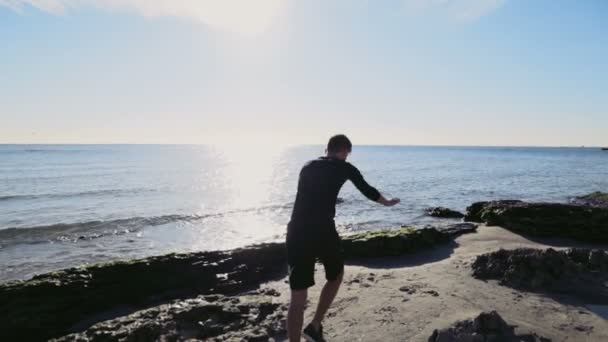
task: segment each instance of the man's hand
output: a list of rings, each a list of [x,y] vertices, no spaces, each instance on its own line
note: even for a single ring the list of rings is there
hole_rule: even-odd
[[[385,206],[393,206],[399,203],[400,203],[400,199],[398,198],[387,199],[383,196],[380,196],[378,203],[382,204]]]

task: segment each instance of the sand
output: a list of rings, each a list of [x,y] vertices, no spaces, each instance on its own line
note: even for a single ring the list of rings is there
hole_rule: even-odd
[[[444,328],[459,320],[473,318],[481,312],[495,310],[510,324],[517,326],[516,333],[533,333],[558,341],[608,341],[608,311],[605,306],[582,302],[578,299],[566,296],[546,295],[520,291],[499,285],[496,281],[481,281],[472,277],[470,265],[477,255],[503,248],[510,249],[521,247],[562,249],[575,246],[582,247],[607,248],[608,246],[593,246],[556,239],[537,239],[531,240],[498,227],[480,226],[477,233],[461,235],[454,243],[416,254],[395,258],[381,259],[346,265],[344,283],[324,322],[325,333],[327,341],[427,341],[434,329]],[[315,275],[316,285],[309,290],[309,306],[306,313],[306,324],[312,317],[324,279],[323,267],[318,264]],[[275,289],[282,294],[276,301],[288,302],[289,290],[285,279],[263,285]]]

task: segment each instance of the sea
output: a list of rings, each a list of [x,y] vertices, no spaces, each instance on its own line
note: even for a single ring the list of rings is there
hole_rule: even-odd
[[[295,197],[300,168],[308,161],[324,154],[324,147],[320,145],[288,146],[118,145],[0,145],[0,282],[30,278],[34,275],[59,269],[121,259],[129,259],[169,253],[229,249],[262,242],[283,240]],[[575,196],[595,191],[608,191],[608,153],[598,148],[399,146],[355,146],[348,161],[360,169],[366,180],[388,197],[400,197],[401,204],[388,208],[369,201],[347,182],[340,193],[341,203],[337,205],[336,225],[341,234],[408,225],[442,225],[449,221],[427,217],[423,210],[428,207],[443,206],[462,211],[473,202],[500,199],[567,202]]]

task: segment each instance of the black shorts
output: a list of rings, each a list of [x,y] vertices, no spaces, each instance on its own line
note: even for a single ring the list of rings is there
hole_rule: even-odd
[[[340,239],[333,225],[330,229],[320,230],[324,233],[315,233],[316,229],[311,229],[307,231],[305,228],[300,230],[303,234],[288,233],[287,240],[287,250],[290,288],[294,290],[307,289],[315,284],[314,278],[315,266],[316,261],[320,261],[324,266],[326,280],[332,281],[337,279],[344,269],[344,262]],[[304,238],[300,236],[306,234]]]

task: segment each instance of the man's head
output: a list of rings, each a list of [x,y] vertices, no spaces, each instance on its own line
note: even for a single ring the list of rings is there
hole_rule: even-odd
[[[326,150],[327,156],[341,160],[346,160],[348,156],[352,150],[352,144],[346,136],[342,134],[338,134],[331,137],[328,142]]]

